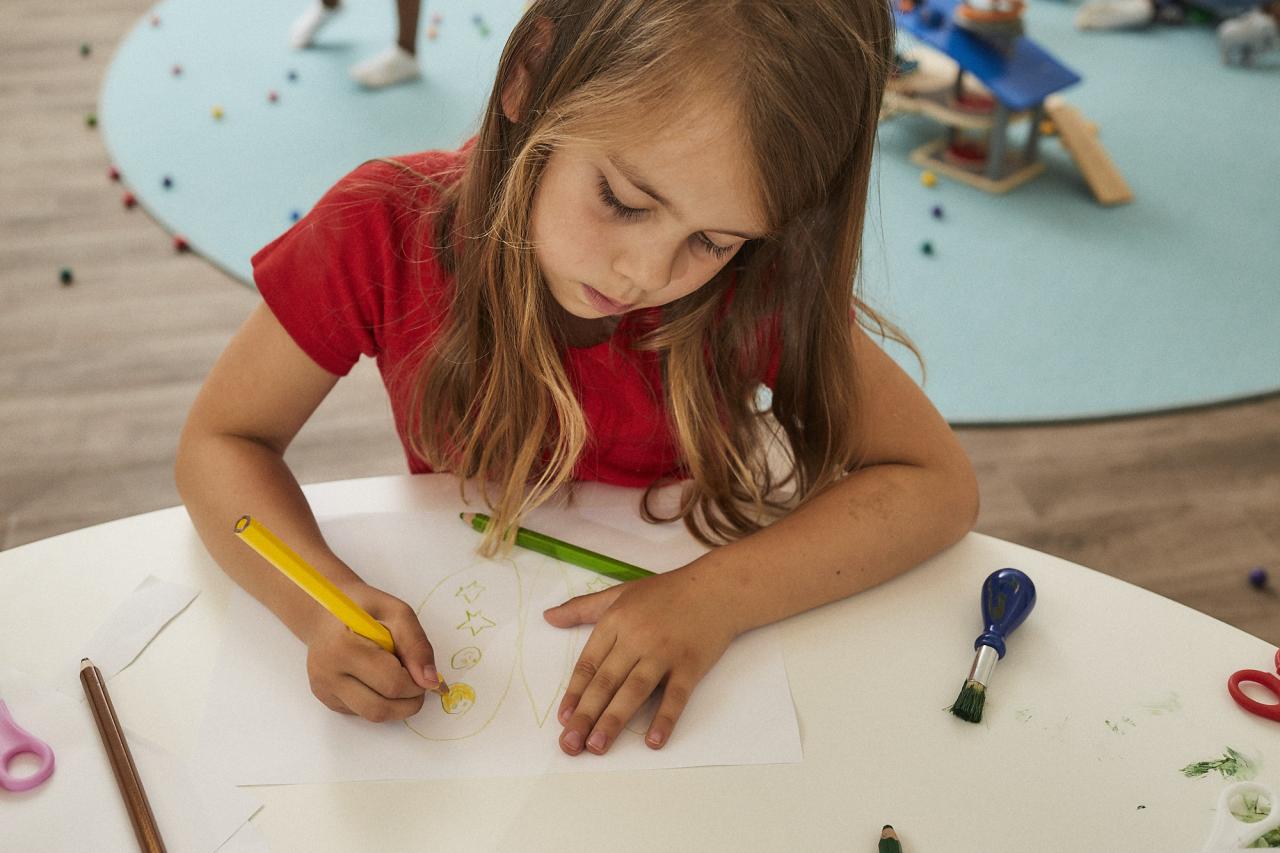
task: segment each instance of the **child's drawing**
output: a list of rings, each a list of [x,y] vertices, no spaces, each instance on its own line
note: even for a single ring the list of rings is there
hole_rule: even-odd
[[[517,669],[535,723],[540,729],[548,723],[569,681],[573,666],[592,630],[590,624],[567,630],[555,628],[544,622],[543,611],[576,596],[599,592],[618,583],[537,554],[519,551],[506,561],[479,560],[441,580],[426,596],[417,613],[429,632],[438,661],[448,660],[453,672],[467,671],[466,682],[450,681],[450,691],[437,702],[429,700],[418,714],[405,721],[406,727],[428,740],[460,740],[480,734],[502,707]],[[628,728],[643,737],[657,706],[656,696],[637,715]]]
[[[519,654],[520,677],[536,723],[540,728],[545,724],[567,685],[573,663],[576,658],[575,641],[581,629],[563,630],[550,627],[542,617],[543,610],[560,604],[577,593],[571,588],[570,570],[563,564],[541,555],[523,553],[517,564],[525,596],[521,617],[521,646]]]
[[[484,615],[482,611],[474,611],[467,610],[463,621],[455,627],[459,630],[469,630],[473,637],[479,634],[485,629],[495,627],[496,623]]]
[[[585,584],[585,593],[591,593],[602,591],[618,583],[606,578],[597,576],[588,580]]]
[[[496,715],[510,687],[515,667],[522,597],[519,577],[511,561],[490,561],[477,558],[475,562],[445,577],[428,593],[418,611],[419,618],[428,628],[438,660],[449,660],[455,669],[468,669],[466,683],[451,683],[451,690],[437,702],[427,701],[420,712],[404,722],[409,729],[428,740],[454,740],[472,737],[482,731]]]
[[[484,587],[476,581],[472,581],[471,583],[460,587],[454,595],[464,598],[468,604],[474,603],[484,591]]]
[[[475,692],[469,685],[462,682],[455,682],[450,687],[446,695],[441,697],[441,707],[446,714],[455,715],[463,715],[475,705]]]

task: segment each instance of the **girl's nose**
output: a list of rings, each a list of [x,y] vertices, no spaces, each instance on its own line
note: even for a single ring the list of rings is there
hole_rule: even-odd
[[[614,265],[615,271],[637,290],[650,294],[666,287],[673,278],[676,254],[651,244],[631,248],[618,256]]]

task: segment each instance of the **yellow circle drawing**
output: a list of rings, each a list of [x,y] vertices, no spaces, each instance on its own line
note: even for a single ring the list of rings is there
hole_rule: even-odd
[[[465,683],[457,682],[451,685],[447,693],[441,697],[441,704],[444,711],[449,714],[456,715],[464,714],[474,706],[476,698],[473,688]]]
[[[474,646],[468,646],[458,650],[452,655],[450,663],[452,668],[456,670],[462,670],[471,668],[477,664],[482,657],[480,649]]]

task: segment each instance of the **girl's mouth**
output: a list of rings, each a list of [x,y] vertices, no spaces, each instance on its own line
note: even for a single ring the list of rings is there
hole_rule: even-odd
[[[614,301],[589,285],[582,284],[586,302],[599,312],[611,315],[624,313],[632,308],[633,304],[625,304]]]

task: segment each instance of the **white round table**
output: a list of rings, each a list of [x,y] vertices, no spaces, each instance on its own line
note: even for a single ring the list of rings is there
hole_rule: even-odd
[[[1228,746],[1257,760],[1260,780],[1277,787],[1280,725],[1243,712],[1229,697],[1225,680],[1237,668],[1267,669],[1276,651],[1266,643],[1198,612],[1084,567],[983,535],[971,534],[953,548],[879,588],[786,620],[780,626],[787,673],[800,727],[803,763],[636,771],[608,771],[513,778],[261,786],[251,791],[266,804],[252,821],[276,851],[449,850],[874,850],[881,824],[895,824],[909,853],[983,851],[1195,851],[1207,834],[1224,777],[1188,778],[1182,767],[1221,756]],[[36,673],[66,670],[96,626],[147,574],[197,587],[201,593],[111,685],[113,700],[125,724],[180,757],[193,756],[232,583],[207,555],[181,507],[103,524],[0,553],[0,664]],[[1023,569],[1037,584],[1038,606],[1009,641],[1009,653],[996,669],[982,723],[969,725],[947,712],[968,671],[980,625],[978,590],[989,572],[1007,565]],[[457,482],[447,475],[384,477],[307,486],[318,518],[448,509],[458,504]],[[579,503],[608,509],[633,506],[635,491],[592,484],[579,488]]]

